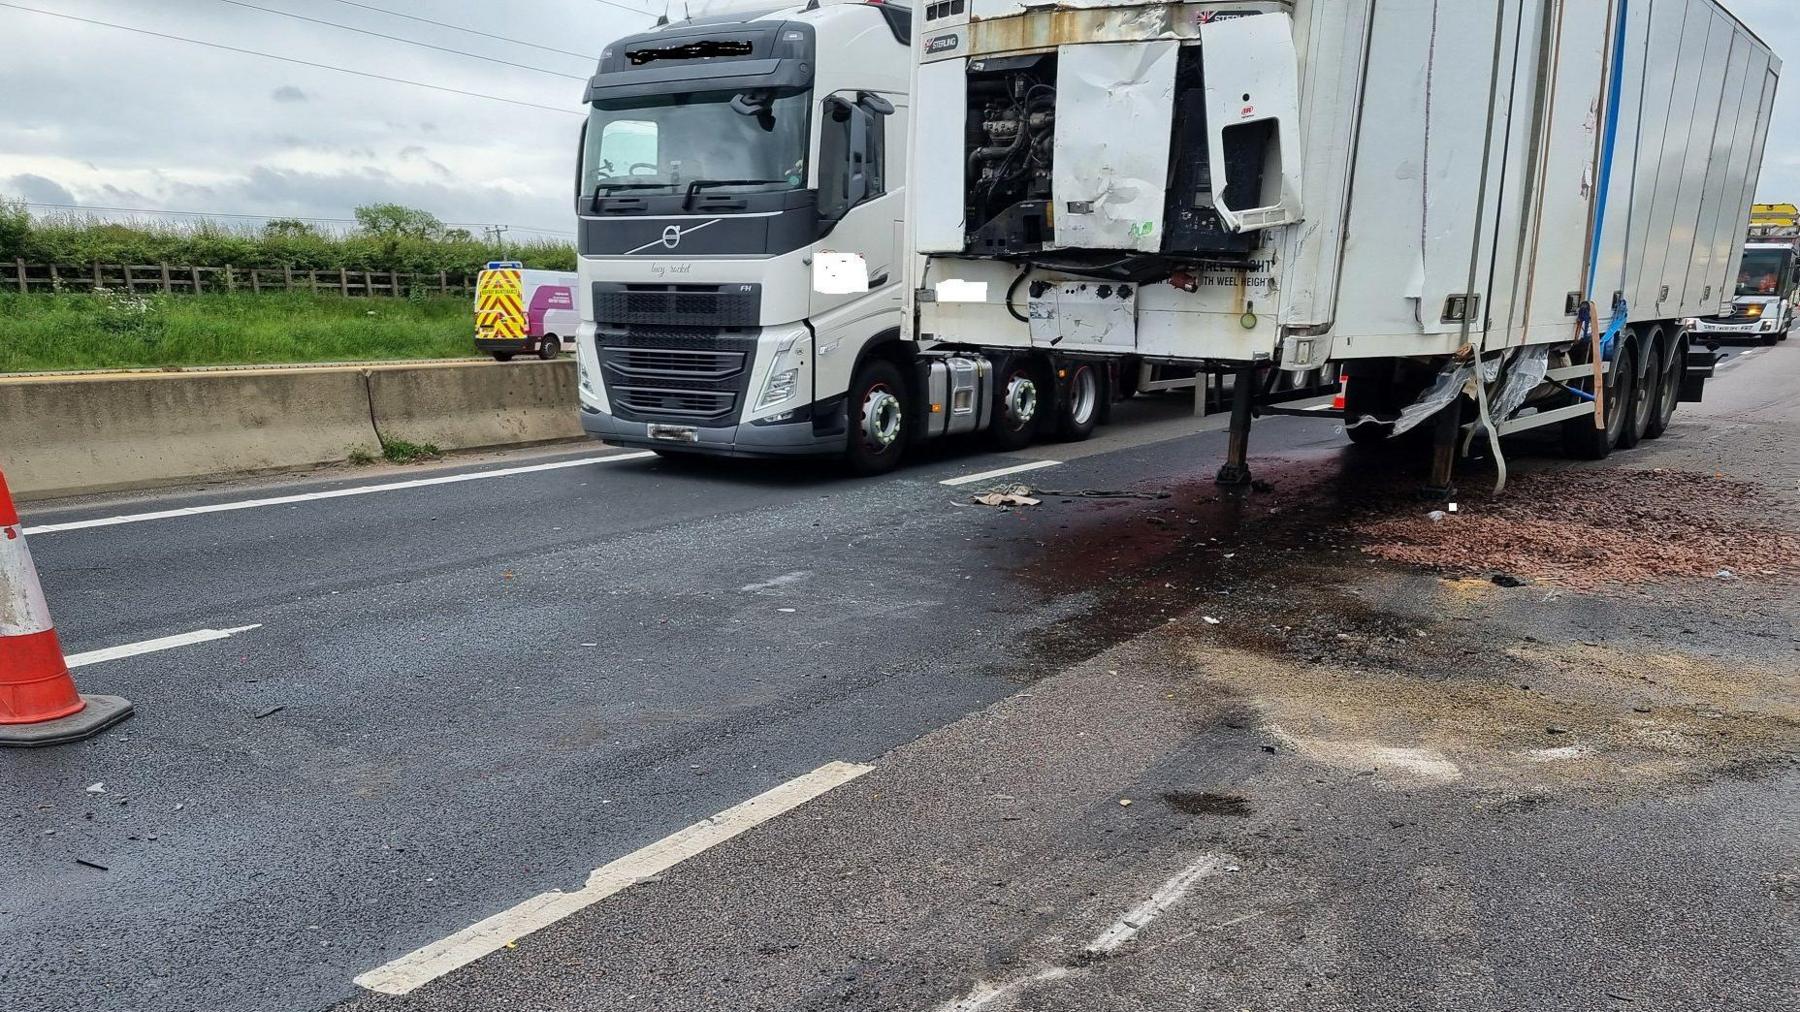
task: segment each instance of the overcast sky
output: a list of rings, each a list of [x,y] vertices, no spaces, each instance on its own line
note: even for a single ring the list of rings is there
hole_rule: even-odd
[[[3,0],[13,4],[552,107],[528,108],[311,68],[0,7],[0,194],[38,203],[343,218],[358,204],[390,200],[427,209],[447,221],[571,232],[569,198],[582,85],[604,43],[654,21],[598,0],[364,0],[362,4],[580,54],[562,55],[389,16],[336,0],[243,0],[253,4],[486,56],[474,59],[285,18],[220,0]],[[1764,200],[1800,201],[1800,81],[1783,87],[1759,193]],[[1800,0],[1727,0],[1727,5],[1785,57],[1800,60]],[[616,0],[625,7],[660,11],[665,0]],[[527,65],[536,71],[495,64],[494,59]]]

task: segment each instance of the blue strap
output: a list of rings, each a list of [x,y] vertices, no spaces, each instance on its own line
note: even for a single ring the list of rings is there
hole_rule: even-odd
[[[1616,153],[1618,132],[1623,91],[1623,73],[1626,57],[1626,35],[1629,0],[1620,0],[1614,43],[1609,91],[1607,102],[1605,136],[1597,196],[1598,202],[1592,260],[1590,265],[1588,299],[1593,300],[1603,248],[1606,215],[1610,192],[1610,185]],[[1615,316],[1614,326],[1608,332],[1602,346],[1610,352],[1610,343],[1623,323]]]
[[[1613,319],[1601,339],[1600,345],[1602,357],[1609,360],[1612,358],[1618,337],[1627,324],[1629,317],[1629,308],[1627,302],[1621,298],[1615,308]]]

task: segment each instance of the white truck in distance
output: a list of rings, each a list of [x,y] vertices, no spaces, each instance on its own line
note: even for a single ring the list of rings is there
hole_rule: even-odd
[[[1754,241],[1745,246],[1733,302],[1727,315],[1690,320],[1690,327],[1697,339],[1752,340],[1773,344],[1787,339],[1796,324],[1796,301],[1800,299],[1800,237],[1760,242]]]
[[[1449,495],[1455,447],[1467,435],[1499,436],[1558,425],[1570,452],[1593,458],[1663,432],[1679,401],[1699,398],[1713,357],[1690,343],[1683,320],[1716,313],[1733,290],[1780,68],[1771,51],[1715,0],[1244,0],[1192,3],[1080,0],[953,0],[926,8],[916,49],[909,233],[920,260],[907,292],[917,342],[941,350],[1011,348],[1024,375],[1043,382],[1057,354],[1136,355],[1236,375],[1232,435],[1221,482],[1248,482],[1247,439],[1267,370],[1308,370],[1338,362],[1348,375],[1346,420],[1354,439],[1383,438],[1435,418],[1434,494]]]

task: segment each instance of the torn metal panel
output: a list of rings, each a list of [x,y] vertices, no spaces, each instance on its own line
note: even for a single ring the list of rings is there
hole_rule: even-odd
[[[1059,47],[1053,180],[1057,247],[1159,252],[1167,182],[1178,42],[1162,41],[1100,46],[1075,45]]]

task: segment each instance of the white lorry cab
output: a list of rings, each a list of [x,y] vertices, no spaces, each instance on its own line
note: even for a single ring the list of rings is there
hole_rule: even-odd
[[[813,3],[725,8],[693,5],[689,19],[618,40],[605,48],[588,90],[575,199],[579,217],[580,411],[585,430],[608,443],[682,454],[759,455],[846,454],[865,471],[889,466],[909,384],[899,373],[901,251],[911,11],[899,3]],[[815,268],[849,253],[861,267],[855,286],[814,285]]]
[[[531,353],[546,361],[560,356],[565,341],[574,341],[580,321],[575,299],[577,276],[572,273],[525,269],[521,263],[506,261],[489,262],[477,278],[475,301],[475,345],[477,350],[505,363],[520,353]]]
[[[1353,439],[1382,439],[1434,420],[1433,493],[1448,494],[1455,452],[1479,435],[1500,459],[1500,436],[1555,425],[1570,452],[1593,458],[1661,434],[1681,400],[1699,399],[1714,360],[1691,340],[1683,321],[1720,312],[1734,288],[1781,66],[1770,50],[1716,0],[1245,0],[1172,4],[1139,0],[959,0],[927,6],[915,52],[908,228],[918,265],[906,288],[915,340],[948,353],[1016,354],[993,395],[1002,403],[1061,375],[1056,356],[1138,356],[1234,377],[1232,436],[1220,481],[1247,483],[1250,422],[1275,376],[1333,365],[1347,372],[1345,420]]]
[[[1695,319],[1689,324],[1695,336],[1703,340],[1751,340],[1771,344],[1787,339],[1796,323],[1795,314],[1800,297],[1800,238],[1748,243],[1744,250],[1731,309],[1726,315]]]

